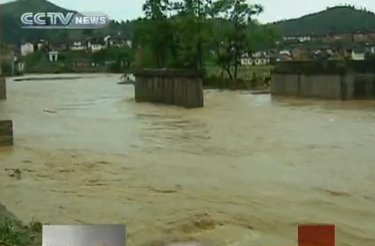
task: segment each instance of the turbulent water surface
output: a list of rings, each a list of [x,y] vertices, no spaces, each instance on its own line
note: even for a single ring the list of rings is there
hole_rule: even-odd
[[[173,236],[205,240],[222,245],[296,245],[297,223],[334,223],[337,227],[337,246],[375,246],[375,104],[370,102],[334,102],[292,99],[272,99],[267,95],[254,95],[238,92],[205,91],[205,108],[193,110],[150,104],[137,104],[132,100],[134,88],[130,85],[118,85],[119,75],[93,75],[73,80],[8,81],[8,100],[0,103],[0,118],[14,120],[15,147],[0,149],[0,201],[24,221],[34,218],[46,223],[64,224],[97,223],[127,223],[129,245],[136,245],[157,239]],[[23,172],[20,180],[9,176],[9,168],[18,168]]]

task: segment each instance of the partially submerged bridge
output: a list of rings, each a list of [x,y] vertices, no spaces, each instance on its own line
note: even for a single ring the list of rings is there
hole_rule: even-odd
[[[375,99],[375,63],[371,61],[294,61],[278,62],[271,74],[271,95],[311,97],[329,99],[349,100],[360,99]]]
[[[135,100],[138,102],[149,102],[180,106],[187,108],[199,108],[204,106],[203,84],[202,80],[204,75],[204,71],[194,70],[168,69],[145,69],[134,72],[135,80]]]

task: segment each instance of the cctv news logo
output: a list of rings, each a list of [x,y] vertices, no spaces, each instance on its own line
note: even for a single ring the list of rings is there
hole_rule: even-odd
[[[92,29],[103,28],[109,24],[109,19],[107,15],[100,13],[78,13],[70,12],[66,13],[54,12],[40,12],[36,13],[28,12],[21,15],[20,19],[22,24],[22,28],[31,29]]]

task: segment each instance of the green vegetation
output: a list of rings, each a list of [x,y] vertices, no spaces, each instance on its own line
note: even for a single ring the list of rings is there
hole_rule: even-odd
[[[353,32],[359,30],[365,30],[375,32],[375,14],[364,9],[357,9],[351,6],[336,6],[317,13],[310,14],[297,19],[285,20],[267,25],[276,29],[285,36],[294,36],[309,35],[313,34],[317,35],[321,35],[333,33],[344,33]]]
[[[36,42],[42,39],[48,40],[54,42],[54,41],[69,40],[79,40],[98,34],[105,33],[111,31],[120,31],[124,34],[130,36],[132,29],[132,24],[129,22],[125,22],[119,23],[112,21],[110,26],[106,29],[102,30],[78,30],[56,29],[51,30],[45,29],[22,29],[21,27],[20,16],[26,12],[60,12],[64,13],[71,12],[75,12],[77,11],[65,9],[45,0],[16,0],[8,3],[0,4],[0,25],[2,34],[1,37],[2,42],[10,43],[19,45],[19,43],[23,41],[32,42]]]
[[[87,50],[77,51],[60,51],[58,57],[58,61],[50,61],[47,53],[40,51],[35,52],[25,57],[25,72],[30,73],[36,72],[39,73],[44,73],[89,72],[122,72],[130,68],[134,59],[134,55],[132,49],[126,46],[122,47],[110,47],[93,53]]]
[[[1,64],[1,69],[2,73],[4,76],[8,76],[12,75],[13,71],[12,72],[12,67],[11,63],[10,63],[6,61],[2,61]]]
[[[140,20],[124,21],[118,22],[112,21],[108,28],[101,30],[34,30],[22,29],[20,26],[19,16],[25,12],[41,12],[45,11],[60,12],[66,12],[71,11],[53,4],[45,0],[18,0],[12,2],[1,4],[0,21],[2,32],[7,34],[1,37],[4,42],[16,44],[23,40],[30,41],[36,41],[40,39],[47,39],[53,41],[65,39],[81,39],[91,35],[115,31],[118,31],[130,38],[133,36],[136,23]],[[351,6],[336,6],[317,13],[310,14],[299,18],[289,20],[285,20],[265,25],[264,27],[273,29],[285,36],[320,34],[351,32],[359,30],[375,31],[375,14],[364,9],[357,9]],[[218,17],[213,20],[215,26],[219,29],[229,24]],[[165,10],[162,14],[176,12],[176,8],[173,10]],[[202,3],[202,9],[204,8]]]
[[[239,80],[239,64],[240,58],[244,53],[251,52],[259,46],[270,48],[274,45],[278,36],[275,31],[268,27],[263,27],[252,18],[263,11],[262,6],[247,4],[245,0],[186,0],[170,3],[165,0],[147,0],[144,6],[145,17],[137,20],[134,33],[133,46],[139,49],[135,60],[138,67],[181,68],[203,69],[213,63],[220,68],[222,77],[226,74],[229,79]]]
[[[41,223],[34,221],[31,222],[27,225],[25,225],[20,221],[11,213],[0,203],[0,246],[20,246],[41,245],[41,233],[42,227]]]
[[[145,17],[131,22],[133,34],[132,47],[110,47],[97,52],[81,51],[59,51],[59,58],[57,62],[50,62],[46,53],[36,52],[26,57],[26,63],[25,72],[53,72],[51,73],[86,71],[90,67],[95,70],[102,71],[119,72],[134,68],[150,67],[167,68],[184,68],[203,69],[211,67],[215,67],[220,69],[216,76],[222,78],[226,77],[232,80],[245,79],[239,68],[240,57],[245,53],[251,53],[256,50],[272,48],[275,44],[276,40],[280,37],[274,29],[259,24],[253,17],[264,11],[261,5],[248,5],[245,0],[183,0],[171,3],[166,0],[147,0],[144,5]],[[110,28],[122,28],[130,23],[111,22]],[[94,30],[84,30],[82,35],[93,35]],[[85,68],[77,69],[77,63],[83,63],[87,64]],[[45,0],[29,0],[42,2]],[[92,68],[91,64],[96,64]]]

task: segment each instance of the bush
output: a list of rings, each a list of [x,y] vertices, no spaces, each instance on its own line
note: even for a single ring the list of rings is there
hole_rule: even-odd
[[[211,76],[207,76],[203,78],[203,86],[206,87],[214,88],[218,88],[222,89],[227,88],[229,87],[230,79],[226,78],[221,78],[217,76],[213,75]]]
[[[122,68],[120,63],[118,62],[113,62],[115,63],[111,63],[108,67],[108,71],[111,72],[115,73],[122,72]]]
[[[12,66],[10,62],[5,62],[4,60],[1,64],[1,67],[2,75],[7,76],[11,76],[13,75]]]

